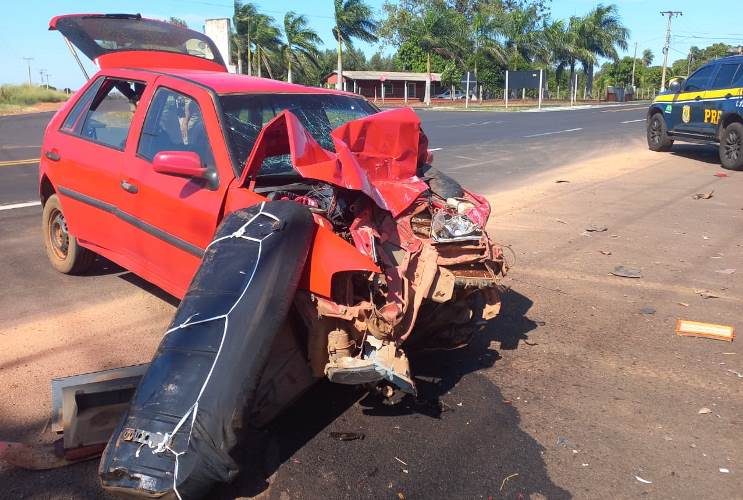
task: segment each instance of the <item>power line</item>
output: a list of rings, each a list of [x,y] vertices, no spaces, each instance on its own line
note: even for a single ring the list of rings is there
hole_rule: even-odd
[[[717,40],[738,41],[743,41],[743,36],[733,37],[710,37],[702,36],[680,35],[676,35],[677,38],[688,40],[688,39],[705,40]]]
[[[668,55],[670,45],[671,37],[671,26],[673,17],[681,16],[684,14],[680,11],[661,11],[661,16],[668,16],[666,35],[665,40],[665,44],[663,50],[664,58],[663,62],[662,71],[661,91],[665,90],[665,85]]]

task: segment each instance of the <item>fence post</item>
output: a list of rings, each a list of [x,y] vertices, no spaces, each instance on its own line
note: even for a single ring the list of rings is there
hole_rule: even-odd
[[[543,69],[540,69],[539,78],[538,102],[538,109],[541,110],[542,102],[542,95],[543,75]]]
[[[505,104],[505,108],[508,109],[508,98],[509,88],[508,86],[509,82],[508,80],[509,74],[508,70],[506,70],[505,79],[505,90],[504,94]]]

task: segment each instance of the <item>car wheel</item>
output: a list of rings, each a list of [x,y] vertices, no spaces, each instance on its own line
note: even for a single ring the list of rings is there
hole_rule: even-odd
[[[653,151],[669,151],[674,141],[668,137],[665,122],[661,114],[659,113],[654,113],[648,121],[647,130],[647,141],[649,149]]]
[[[80,246],[76,238],[69,233],[65,217],[57,195],[51,195],[44,204],[42,224],[44,242],[48,258],[52,266],[61,273],[70,274],[82,273],[90,267],[95,258],[95,253]]]
[[[725,168],[733,170],[743,170],[743,123],[733,122],[723,129],[720,139],[719,153],[722,165]]]

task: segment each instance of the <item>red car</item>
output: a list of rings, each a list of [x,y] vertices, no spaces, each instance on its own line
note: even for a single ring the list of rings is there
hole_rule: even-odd
[[[230,74],[213,42],[201,33],[133,15],[72,15],[53,18],[50,24],[101,68],[50,121],[44,137],[40,171],[44,240],[51,264],[63,273],[83,273],[99,254],[184,300],[140,386],[125,421],[115,431],[101,465],[103,484],[114,490],[129,489],[155,496],[170,492],[203,494],[205,483],[232,478],[237,467],[225,456],[235,441],[210,427],[225,428],[239,409],[251,405],[253,422],[266,421],[320,376],[344,384],[381,383],[414,394],[415,387],[405,352],[413,349],[454,348],[465,344],[500,309],[499,278],[507,272],[501,249],[493,245],[484,230],[490,210],[487,202],[430,166],[431,159],[417,115],[410,109],[381,111],[356,94]],[[196,393],[162,401],[173,387],[192,387]],[[194,338],[213,338],[214,345],[194,347]],[[227,374],[217,385],[214,373]],[[283,349],[277,339],[288,332]],[[188,475],[203,473],[189,484]]]

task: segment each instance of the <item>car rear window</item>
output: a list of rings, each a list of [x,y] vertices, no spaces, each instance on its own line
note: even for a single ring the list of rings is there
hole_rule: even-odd
[[[223,64],[223,61],[213,41],[204,34],[165,22],[141,18],[141,16],[115,15],[90,15],[86,16],[65,16],[57,21],[56,28],[88,57],[92,59],[111,52],[128,51],[163,51],[191,55]]]
[[[228,132],[228,143],[233,159],[241,172],[264,125],[285,109],[295,114],[302,124],[323,148],[333,151],[334,147],[330,133],[333,129],[350,121],[373,114],[377,111],[365,100],[349,96],[330,94],[232,94],[220,96],[221,107]],[[293,169],[287,154],[266,158],[258,175],[285,174],[292,173]]]

